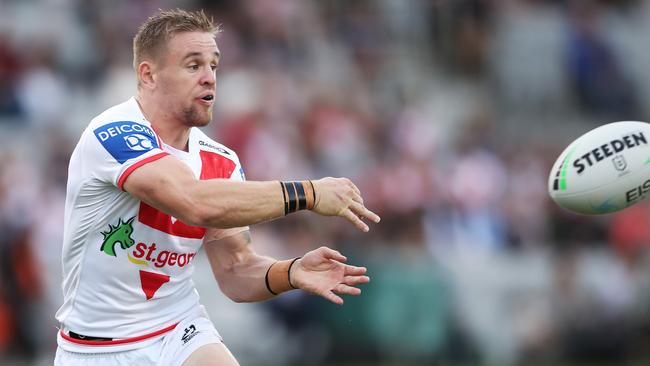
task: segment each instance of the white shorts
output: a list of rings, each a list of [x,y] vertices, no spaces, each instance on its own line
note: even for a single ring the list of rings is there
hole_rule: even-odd
[[[66,351],[58,347],[54,363],[55,366],[130,366],[134,365],[143,366],[181,366],[190,355],[201,346],[214,343],[221,343],[222,339],[212,323],[208,318],[201,316],[182,321],[171,331],[154,343],[143,348],[120,352],[102,353],[78,353]]]

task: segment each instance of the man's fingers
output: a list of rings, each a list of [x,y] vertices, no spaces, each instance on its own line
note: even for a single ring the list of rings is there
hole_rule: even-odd
[[[332,290],[336,293],[339,294],[356,296],[361,294],[361,289],[344,284],[339,284]]]
[[[368,283],[371,279],[367,276],[346,276],[343,281],[343,284],[350,286],[354,286]]]
[[[360,191],[351,181],[349,185],[352,188],[353,192],[352,196],[354,201],[358,202],[363,205],[363,199]]]
[[[339,252],[333,249],[326,247],[321,247],[322,254],[324,258],[331,259],[335,260],[339,262],[344,262],[348,259],[347,258]]]
[[[344,303],[343,299],[339,296],[330,291],[325,292],[327,293],[322,294],[323,297],[331,302],[340,305]]]
[[[363,217],[367,218],[376,223],[380,222],[380,217],[373,212],[369,210],[365,207],[357,202],[353,202],[349,207],[351,211],[359,217]]]
[[[341,216],[347,219],[352,223],[360,230],[364,232],[368,232],[369,231],[369,227],[356,215],[349,209],[345,209],[342,213]]]
[[[359,267],[350,265],[346,265],[345,268],[345,275],[348,276],[358,276],[363,275],[366,273],[367,269],[364,267]]]
[[[354,201],[362,205],[363,207],[364,202],[362,196],[358,194],[353,194],[352,199]]]
[[[344,178],[348,186],[353,189],[353,190],[357,195],[361,196],[361,193],[357,186],[353,183],[350,179]]]

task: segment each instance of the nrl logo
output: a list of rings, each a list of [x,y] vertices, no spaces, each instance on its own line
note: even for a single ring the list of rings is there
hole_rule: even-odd
[[[108,255],[116,257],[115,246],[119,242],[122,249],[127,249],[133,245],[134,241],[131,237],[133,230],[132,224],[135,216],[124,222],[120,218],[117,225],[115,227],[109,224],[109,231],[100,233],[103,235],[103,241],[100,250]]]
[[[612,159],[612,163],[614,164],[615,169],[619,171],[623,171],[627,168],[627,164],[626,161],[622,155],[617,155]]]

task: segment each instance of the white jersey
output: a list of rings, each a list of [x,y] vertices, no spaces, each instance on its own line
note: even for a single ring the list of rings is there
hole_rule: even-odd
[[[56,316],[62,327],[58,337],[59,347],[72,352],[110,352],[141,347],[170,330],[185,317],[202,312],[198,295],[191,278],[193,270],[192,261],[203,242],[206,232],[205,228],[191,226],[146,204],[123,190],[124,181],[138,167],[168,155],[173,155],[189,166],[198,179],[224,178],[244,181],[244,174],[236,154],[231,150],[209,138],[197,128],[191,128],[187,152],[177,150],[163,143],[142,113],[135,99],[131,98],[126,102],[110,108],[92,120],[83,133],[71,157],[68,176],[63,249],[63,282],[64,302]],[[82,341],[69,337],[70,332],[92,337],[108,338],[113,341]],[[231,230],[209,230],[206,234],[212,238],[229,235],[246,228]]]

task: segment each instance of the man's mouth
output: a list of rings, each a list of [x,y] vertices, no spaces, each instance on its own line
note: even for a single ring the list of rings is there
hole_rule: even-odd
[[[213,105],[215,97],[215,95],[211,93],[209,93],[201,97],[198,97],[197,100],[200,103],[206,106],[210,107]]]

